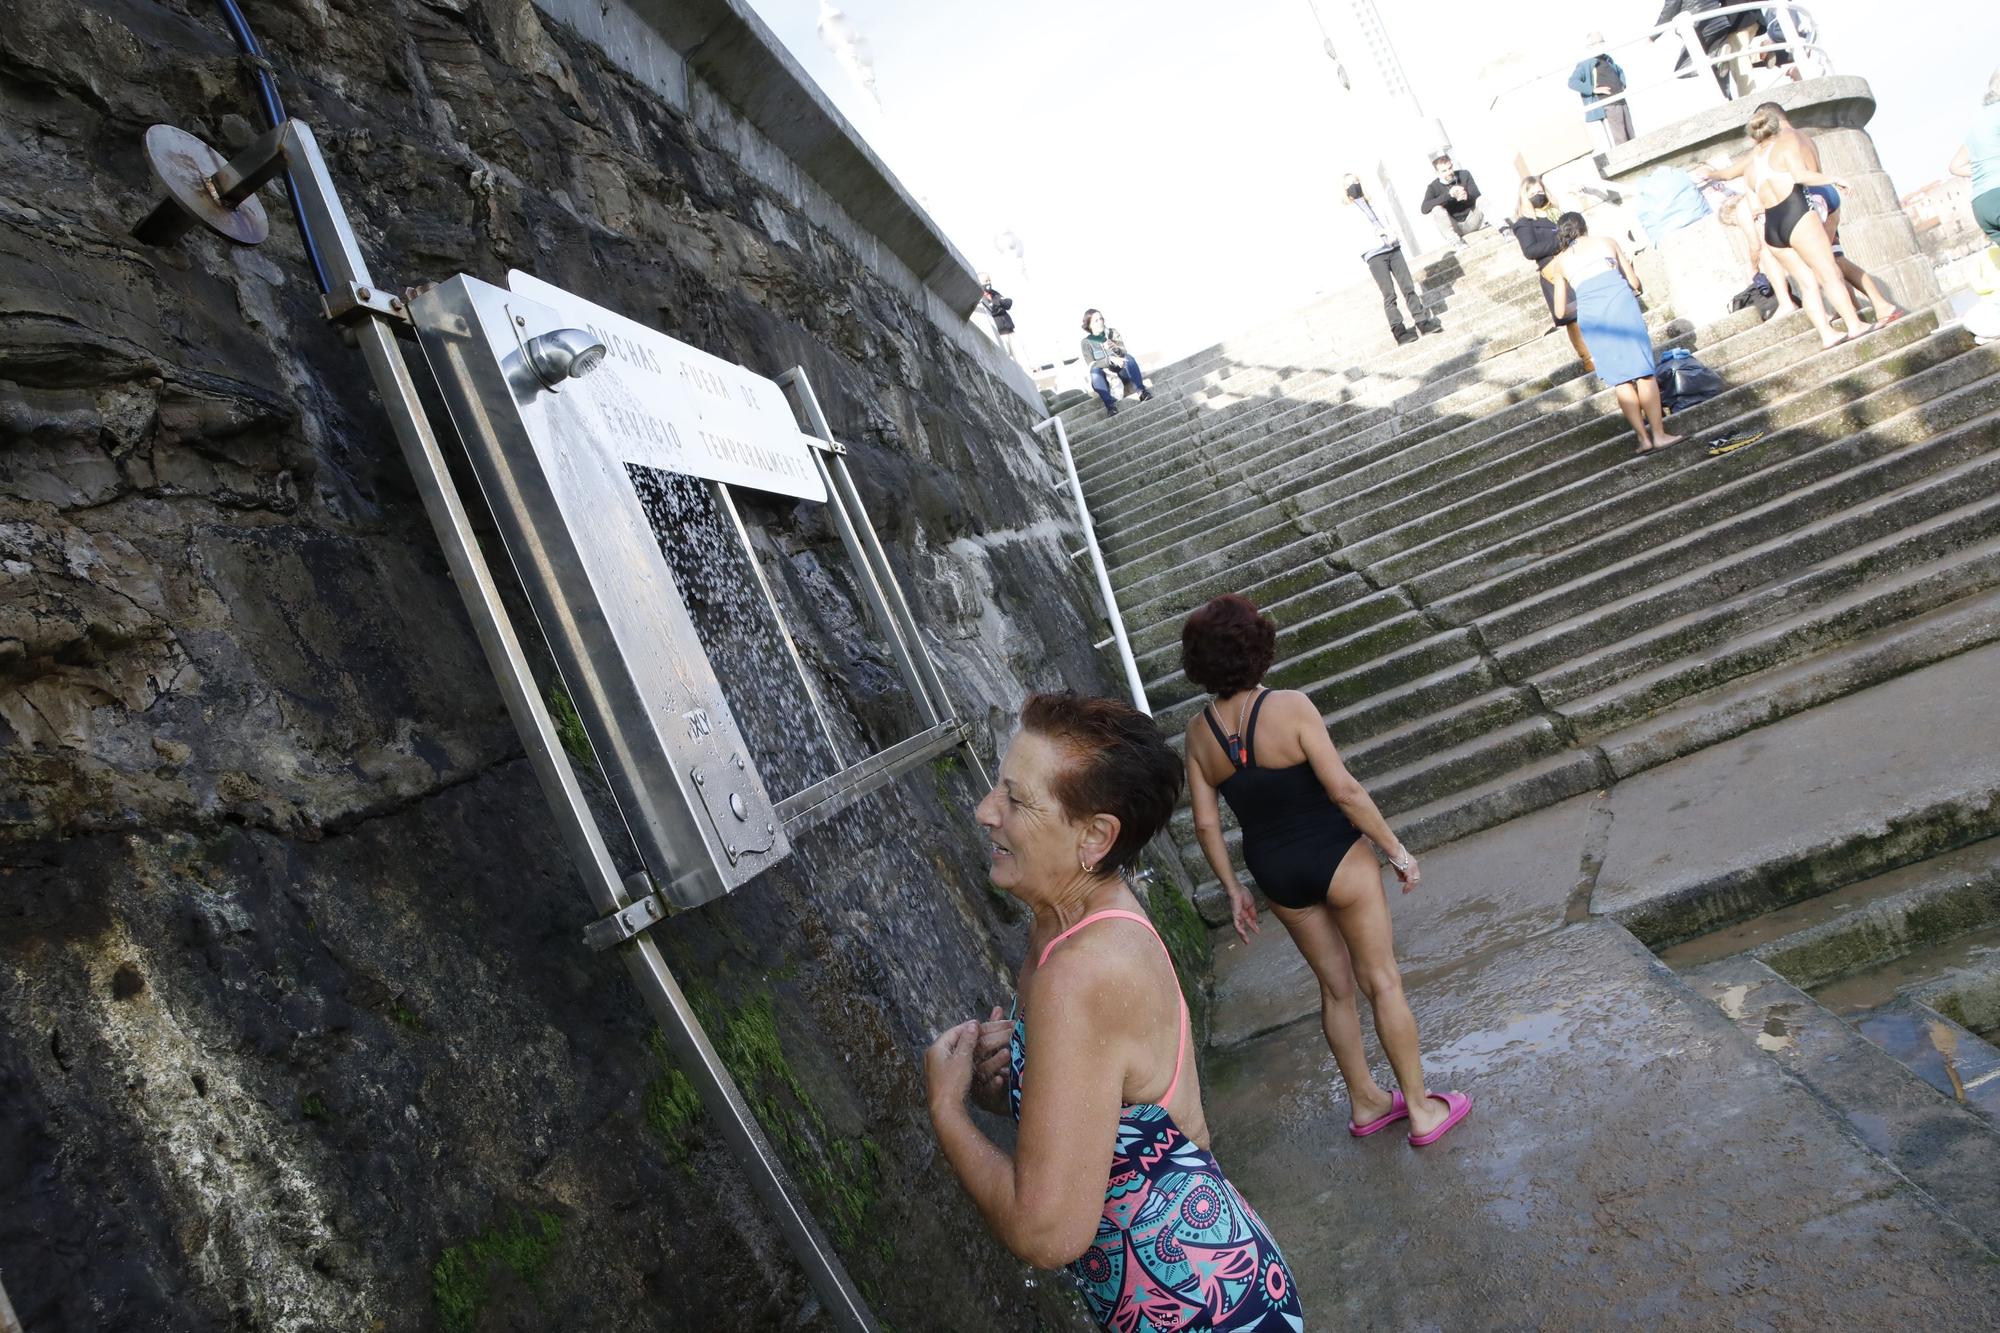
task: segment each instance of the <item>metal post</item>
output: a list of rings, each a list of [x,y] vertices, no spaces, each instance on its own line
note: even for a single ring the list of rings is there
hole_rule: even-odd
[[[949,719],[950,697],[923,642],[918,626],[883,550],[829,424],[803,367],[796,367],[777,376],[777,383],[795,393],[814,434],[829,447],[812,453],[826,487],[838,530],[856,565],[863,591],[889,638],[907,684],[923,712],[927,725],[934,726]],[[982,761],[968,741],[964,749],[982,785],[991,785]]]
[[[1060,450],[1068,488],[1072,496],[1112,633],[1134,705],[1143,712],[1152,713],[1139,670],[1128,639],[1113,587],[1097,540],[1063,421],[1060,416],[1050,415],[1031,429],[1038,434],[1053,425]]]
[[[578,785],[462,505],[390,324],[379,315],[360,319],[355,333],[498,686],[591,901],[600,914],[617,912],[631,902]],[[791,1182],[653,942],[644,935],[620,947],[628,968],[667,1041],[758,1193],[775,1215],[798,1261],[838,1328],[867,1331],[875,1327],[865,1304],[854,1290],[838,1257],[807,1211],[796,1202]],[[321,238],[334,290],[374,286],[310,129],[290,120],[286,135],[287,151],[312,230]]]
[[[780,605],[751,543],[747,528],[733,499],[733,494],[725,483],[712,481],[711,486],[719,506],[729,517],[739,538],[746,559],[773,618],[773,622],[800,679],[836,769],[844,768],[846,762],[810,675],[788,627]]]
[[[0,1333],[24,1333],[23,1327],[7,1295],[4,1285],[0,1285]]]

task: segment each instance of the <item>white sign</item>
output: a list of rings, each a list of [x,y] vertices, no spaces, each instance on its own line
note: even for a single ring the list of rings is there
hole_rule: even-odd
[[[815,438],[801,432],[783,391],[773,381],[519,271],[509,271],[510,290],[554,311],[564,326],[587,329],[607,347],[607,359],[594,374],[564,384],[561,392],[588,400],[604,423],[606,445],[624,462],[822,502],[827,494],[811,454]]]

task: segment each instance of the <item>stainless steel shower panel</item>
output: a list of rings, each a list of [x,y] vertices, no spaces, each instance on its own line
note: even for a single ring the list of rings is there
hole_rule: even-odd
[[[553,311],[504,289],[461,275],[412,300],[410,310],[418,337],[562,676],[642,856],[670,902],[685,908],[721,896],[790,854],[785,832],[755,767],[623,460],[611,450],[587,400],[549,391],[522,368],[526,340],[564,327]]]

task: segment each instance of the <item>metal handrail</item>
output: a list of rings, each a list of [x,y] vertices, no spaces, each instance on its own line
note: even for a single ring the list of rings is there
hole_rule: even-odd
[[[1089,554],[1111,631],[1110,642],[1115,643],[1133,703],[1141,711],[1151,715],[1152,711],[1126,632],[1113,587],[1098,544],[1065,426],[1060,416],[1052,414],[1031,428],[1038,435],[1053,426],[1061,453],[1066,483],[1076,507],[1085,544],[1081,550],[1071,553],[1072,559],[1085,553]],[[1105,640],[1094,646],[1105,647]]]
[[[1761,17],[1767,10],[1779,10],[1788,33],[1801,32],[1800,17],[1804,17],[1804,27],[1818,34],[1819,23],[1806,6],[1794,3],[1737,3],[1694,14],[1679,14],[1667,24],[1655,26],[1631,37],[1604,44],[1600,51],[1605,54],[1638,46],[1670,34],[1678,37],[1689,63],[1707,68],[1713,85],[1714,67],[1742,59],[1743,52],[1710,56],[1697,35],[1696,24],[1720,16],[1754,12]],[[1592,100],[1586,108],[1592,110],[1628,102],[1634,92],[1651,93],[1689,79],[1689,73],[1675,72],[1639,87],[1629,83],[1623,91]],[[1501,100],[1551,79],[1566,81],[1576,66],[1574,61],[1566,67],[1533,76],[1492,95],[1488,109],[1498,106]],[[1815,53],[1831,71],[1832,59],[1817,41],[1788,40],[1772,43],[1761,49],[1793,52],[1796,57]],[[1720,87],[1716,87],[1720,105],[1729,99],[1720,99]]]

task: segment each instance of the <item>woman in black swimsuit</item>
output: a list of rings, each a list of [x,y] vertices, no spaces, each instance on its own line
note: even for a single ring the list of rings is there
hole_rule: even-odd
[[[1276,626],[1246,598],[1227,593],[1190,615],[1182,635],[1183,667],[1190,681],[1214,694],[1214,703],[1188,724],[1185,752],[1198,840],[1230,898],[1236,931],[1247,941],[1258,928],[1256,905],[1237,879],[1223,838],[1217,797],[1227,801],[1241,828],[1245,864],[1320,982],[1324,1033],[1349,1090],[1351,1133],[1361,1137],[1408,1117],[1413,1146],[1434,1142],[1468,1113],[1472,1102],[1460,1092],[1430,1093],[1424,1084],[1416,1023],[1405,997],[1395,956],[1388,904],[1375,854],[1379,847],[1410,892],[1420,882],[1417,862],[1390,830],[1370,796],[1342,764],[1314,704],[1301,692],[1264,690],[1260,683],[1273,658]],[[1402,1091],[1390,1094],[1377,1084],[1365,1059],[1354,996],[1357,985],[1370,1001],[1376,1032]]]

